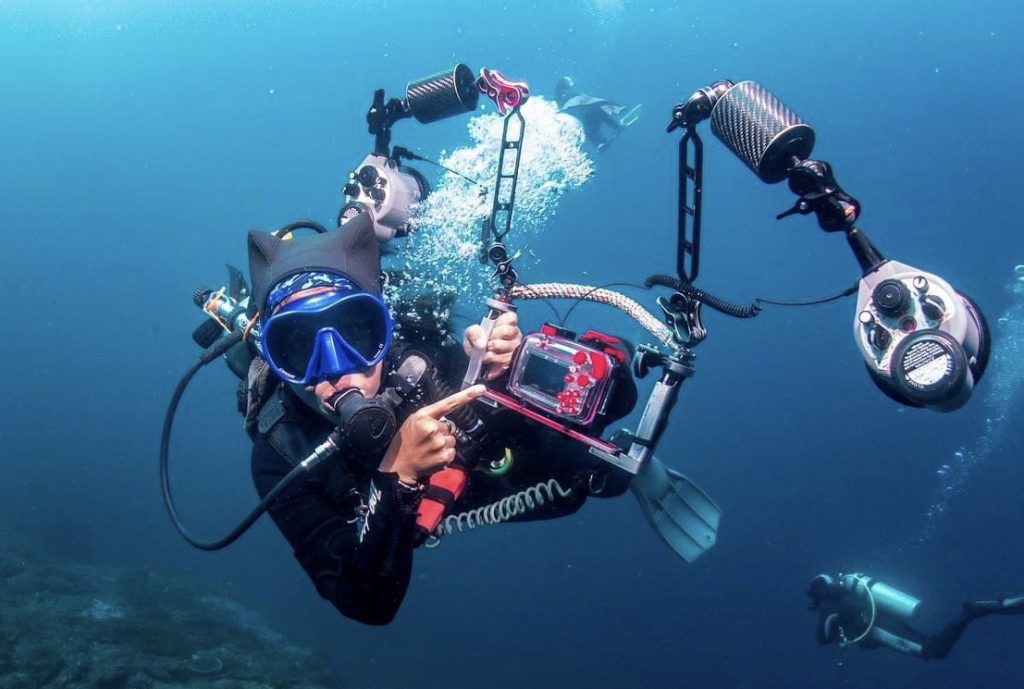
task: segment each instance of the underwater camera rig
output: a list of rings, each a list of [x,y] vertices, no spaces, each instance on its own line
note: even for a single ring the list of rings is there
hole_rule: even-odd
[[[713,132],[767,184],[787,179],[799,199],[793,208],[779,216],[814,213],[825,232],[844,231],[864,273],[857,286],[831,299],[785,305],[809,305],[859,293],[855,335],[872,377],[885,393],[905,404],[948,411],[961,406],[984,371],[990,341],[978,307],[937,276],[885,259],[855,225],[861,205],[838,186],[828,163],[809,159],[815,135],[810,127],[756,83],[722,81],[697,91],[690,99],[675,106],[668,130],[686,128],[679,145],[678,232],[675,275],[650,275],[645,286],[672,288],[671,296],[657,298],[659,317],[633,299],[605,288],[563,283],[521,284],[506,243],[512,224],[521,153],[527,123],[520,110],[529,98],[529,87],[486,68],[477,77],[462,63],[451,70],[409,83],[404,99],[386,100],[378,89],[366,118],[376,147],[350,176],[338,225],[367,212],[382,244],[409,231],[412,207],[430,191],[422,175],[400,164],[399,160],[426,160],[400,147],[391,147],[391,127],[408,116],[425,123],[473,110],[481,92],[493,100],[504,119],[490,213],[481,223],[481,259],[492,264],[497,287],[481,325],[487,335],[516,301],[561,298],[612,305],[627,314],[654,338],[655,344],[639,345],[630,360],[628,347],[616,337],[592,331],[580,336],[552,324],[526,336],[512,363],[506,390],[490,389],[476,403],[507,409],[584,445],[589,453],[629,476],[629,484],[652,528],[673,551],[690,563],[715,544],[721,513],[719,507],[692,481],[661,463],[654,454],[669,422],[683,382],[694,374],[694,350],[707,336],[701,313],[703,306],[736,318],[754,318],[769,300],[760,299],[749,305],[735,305],[694,286],[700,266],[704,150],[695,126],[711,118]],[[191,544],[204,549],[222,548],[240,536],[286,487],[352,442],[352,428],[339,426],[265,498],[241,525],[220,541],[202,542],[187,533],[174,508],[167,473],[168,446],[175,409],[191,377],[205,364],[224,354],[232,370],[242,378],[259,341],[257,324],[252,322],[244,276],[232,269],[230,287],[198,290],[193,300],[210,318],[193,335],[205,351],[179,384],[168,409],[161,446],[161,474],[165,501],[176,527]],[[466,514],[448,514],[470,479],[470,467],[452,466],[432,476],[417,522],[422,534],[440,537],[455,530],[505,521],[568,492],[552,480]],[[627,415],[636,403],[635,381],[655,371],[659,371],[636,428],[603,437],[607,423]],[[451,419],[461,440],[471,442],[482,429],[478,415],[468,412]],[[483,352],[472,353],[463,386],[483,381]],[[386,388],[375,405],[424,396],[406,390]],[[327,232],[320,224],[302,220],[277,231],[282,234],[304,228]]]

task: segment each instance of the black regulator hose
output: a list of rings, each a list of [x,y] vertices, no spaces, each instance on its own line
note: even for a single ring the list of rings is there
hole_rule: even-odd
[[[649,276],[645,281],[645,287],[649,289],[654,286],[665,286],[696,300],[721,313],[737,318],[752,318],[758,315],[763,308],[756,302],[745,307],[727,302],[708,293],[679,278],[661,274]]]
[[[224,537],[213,541],[202,541],[191,535],[182,522],[175,507],[171,491],[168,468],[169,458],[169,444],[175,414],[184,392],[194,376],[200,369],[223,354],[242,339],[242,332],[235,332],[223,338],[204,351],[180,380],[172,396],[165,416],[161,439],[159,468],[163,500],[171,520],[176,529],[189,544],[201,550],[212,551],[221,549],[231,544],[249,529],[281,492],[297,478],[310,468],[302,462],[289,472],[263,499],[237,527]]]
[[[308,229],[312,230],[318,234],[324,234],[329,231],[320,223],[310,220],[298,220],[284,226],[273,232],[274,236],[281,237],[291,232],[302,229]]]

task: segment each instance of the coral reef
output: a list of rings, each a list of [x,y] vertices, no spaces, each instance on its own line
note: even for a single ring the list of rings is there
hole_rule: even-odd
[[[7,689],[52,689],[67,687],[103,689],[324,689],[344,686],[309,652],[288,644],[253,611],[206,587],[144,571],[131,571],[58,563],[17,545],[10,537],[0,533],[0,687]]]

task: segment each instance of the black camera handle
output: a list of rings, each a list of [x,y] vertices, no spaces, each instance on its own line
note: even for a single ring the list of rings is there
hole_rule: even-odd
[[[485,264],[488,260],[495,266],[495,275],[501,283],[503,290],[509,290],[517,283],[518,276],[511,264],[515,256],[510,256],[504,242],[511,228],[526,122],[520,111],[520,107],[516,106],[507,113],[504,119],[490,215],[482,221],[481,242],[483,250],[481,259]],[[514,119],[518,123],[517,131],[510,135],[510,125]],[[511,165],[506,166],[506,155],[511,155]]]
[[[492,262],[501,285],[495,299],[488,299],[488,313],[479,324],[488,337],[502,313],[516,310],[511,302],[510,291],[517,284],[518,276],[512,265],[516,255],[510,255],[503,241],[511,229],[526,123],[520,109],[529,97],[529,91],[525,83],[513,82],[497,72],[484,70],[477,82],[477,87],[494,100],[500,112],[505,112],[490,215],[482,221],[481,235],[482,263]],[[482,377],[484,351],[474,349],[463,382],[463,389],[478,382]],[[510,135],[510,125],[514,119],[519,126]],[[506,154],[513,156],[506,167]]]
[[[703,172],[703,144],[695,128],[691,126],[686,131],[679,143],[678,166],[678,210],[677,272],[679,279],[691,284],[699,275],[702,210]],[[692,187],[692,206],[688,203]],[[688,225],[692,217],[692,232]]]

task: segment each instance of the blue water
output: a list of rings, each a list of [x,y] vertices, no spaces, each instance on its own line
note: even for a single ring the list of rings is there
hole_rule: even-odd
[[[639,281],[651,272],[670,272],[675,228],[675,137],[663,133],[673,104],[718,78],[759,80],[817,128],[816,156],[833,162],[842,185],[864,203],[861,225],[887,255],[941,274],[979,302],[992,320],[1014,312],[1013,265],[1023,262],[1018,79],[1023,11],[1004,2],[923,3],[595,2],[184,2],[121,0],[99,3],[18,1],[0,3],[0,273],[3,279],[0,520],[73,561],[148,568],[221,582],[295,640],[330,658],[355,687],[912,687],[1019,686],[1024,620],[998,617],[978,622],[943,663],[817,647],[802,590],[818,571],[864,569],[924,599],[932,624],[954,614],[965,597],[1016,594],[1024,587],[1020,494],[1021,397],[1009,390],[997,440],[947,500],[938,471],[987,434],[986,379],[968,407],[951,415],[901,409],[874,390],[850,340],[850,301],[810,309],[772,310],[747,323],[708,314],[709,337],[698,349],[697,376],[687,384],[660,456],[701,484],[725,510],[718,546],[694,565],[683,564],[652,536],[631,498],[589,504],[571,519],[453,537],[437,551],[418,553],[410,595],[393,626],[372,630],[348,621],[318,599],[273,526],[264,522],[232,549],[215,555],[193,552],[171,529],[159,500],[155,458],[166,398],[196,351],[188,335],[198,321],[190,290],[223,279],[224,262],[245,266],[245,230],[276,227],[302,216],[328,222],[340,205],[340,184],[371,146],[363,118],[374,87],[397,94],[408,80],[460,61],[500,69],[544,92],[566,72],[587,92],[645,105],[641,120],[595,160],[594,178],[565,196],[548,226],[533,238],[529,281]],[[853,282],[857,268],[841,238],[820,233],[810,218],[772,220],[793,201],[784,186],[763,186],[708,133],[702,286],[732,299],[825,297]],[[174,467],[179,499],[196,530],[217,535],[253,504],[247,442],[234,409],[234,379],[218,365],[196,380],[178,420]],[[469,142],[464,119],[427,126],[401,122],[395,140],[430,156]],[[635,330],[618,317],[583,308],[573,324]],[[1017,330],[994,328],[999,345]],[[940,519],[929,509],[946,498]]]

